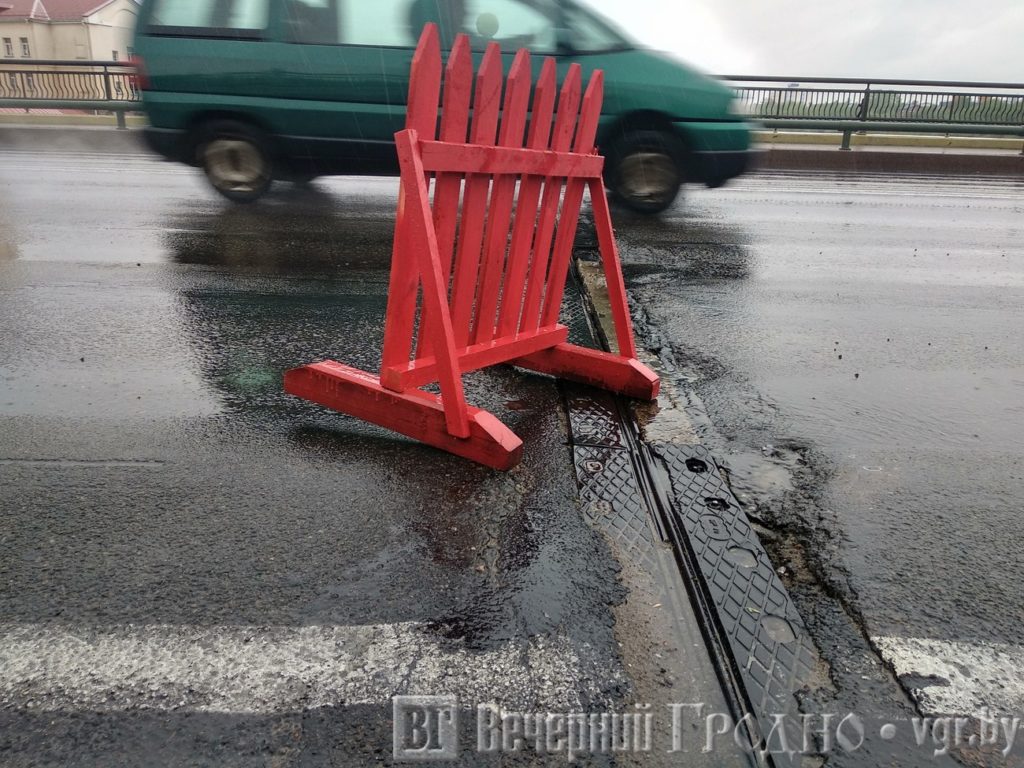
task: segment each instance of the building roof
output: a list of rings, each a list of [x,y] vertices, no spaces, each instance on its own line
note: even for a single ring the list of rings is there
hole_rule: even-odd
[[[11,19],[32,19],[56,21],[79,21],[114,1],[112,0],[0,0],[0,20]]]
[[[36,7],[37,5],[37,0],[2,0],[0,3],[0,19],[4,19],[13,18],[17,19],[34,18],[46,18],[45,13],[40,13],[40,9]]]

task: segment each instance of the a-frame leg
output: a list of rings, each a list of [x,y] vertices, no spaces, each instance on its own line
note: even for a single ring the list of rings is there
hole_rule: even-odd
[[[417,390],[398,393],[384,389],[376,376],[333,361],[324,361],[288,371],[285,376],[285,389],[288,393],[381,426],[432,446],[498,470],[508,470],[520,463],[523,444],[519,437],[490,413],[469,406],[466,411],[469,438],[458,438],[449,434],[446,427],[445,410],[437,396]]]
[[[407,247],[416,249],[423,288],[423,314],[431,319],[427,327],[434,332],[429,342],[437,360],[437,370],[446,419],[446,429],[453,436],[467,439],[470,435],[466,404],[456,352],[454,334],[447,296],[447,282],[443,275],[424,168],[418,151],[416,131],[409,129],[396,134],[396,145],[400,162],[402,187],[406,190],[405,206],[398,211],[398,224],[407,234]]]

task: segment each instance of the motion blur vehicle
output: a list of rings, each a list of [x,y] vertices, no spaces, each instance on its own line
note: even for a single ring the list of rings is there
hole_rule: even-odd
[[[684,181],[716,186],[745,171],[750,155],[750,127],[733,108],[733,92],[722,84],[669,57],[642,49],[597,14],[569,0],[151,0],[142,5],[134,44],[139,83],[150,124],[145,136],[151,148],[165,157],[202,168],[215,189],[229,199],[244,203],[259,198],[275,179],[303,182],[322,175],[398,173],[393,135],[404,127],[409,70],[416,41],[425,22],[437,22],[446,47],[460,31],[468,33],[478,54],[492,40],[501,44],[507,69],[517,48],[531,49],[537,77],[544,56],[556,56],[560,79],[573,61],[581,64],[585,79],[596,68],[606,72],[606,97],[597,143],[606,157],[606,185],[624,206],[653,214],[672,205]]]

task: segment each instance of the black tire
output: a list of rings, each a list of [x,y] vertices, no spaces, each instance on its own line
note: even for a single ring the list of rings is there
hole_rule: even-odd
[[[627,132],[614,142],[606,156],[606,181],[615,199],[624,206],[639,213],[652,214],[660,213],[670,207],[678,197],[684,178],[682,170],[684,151],[681,141],[674,134],[656,130],[634,130]]]
[[[246,203],[255,201],[268,190],[273,180],[274,166],[269,142],[263,132],[253,126],[235,120],[215,120],[202,125],[198,132],[196,144],[197,162],[216,191],[233,202]]]

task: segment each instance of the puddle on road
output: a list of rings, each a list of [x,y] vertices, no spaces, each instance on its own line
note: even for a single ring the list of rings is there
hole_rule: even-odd
[[[727,473],[730,485],[739,500],[746,506],[753,505],[758,499],[772,499],[794,490],[793,472],[802,461],[798,452],[787,447],[766,446],[759,452],[741,452],[725,454],[719,459]]]
[[[337,272],[360,266],[369,266],[386,270],[390,265],[393,230],[393,202],[378,208],[372,205],[355,208],[341,205],[334,195],[311,187],[292,191],[274,203],[260,203],[254,206],[198,207],[185,213],[169,216],[164,226],[163,245],[176,263],[187,265],[200,265],[270,274]]]

